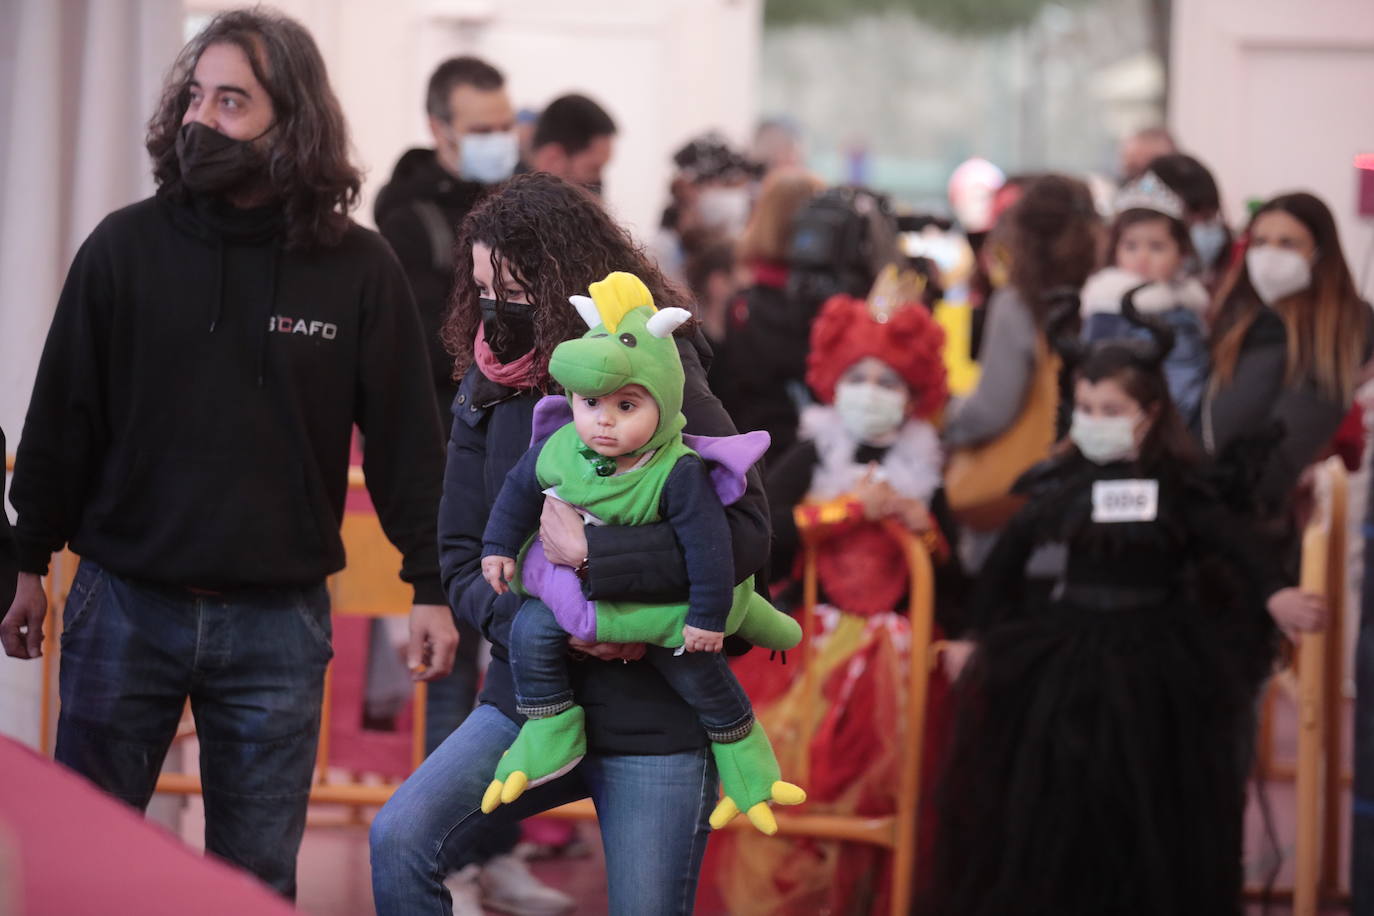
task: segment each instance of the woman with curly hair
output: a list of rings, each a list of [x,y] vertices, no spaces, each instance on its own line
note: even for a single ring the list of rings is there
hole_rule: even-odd
[[[444,330],[461,384],[455,399],[439,528],[441,576],[453,610],[492,642],[492,657],[478,708],[415,772],[377,816],[372,828],[373,887],[378,913],[438,912],[451,905],[443,876],[479,859],[491,831],[567,802],[591,796],[597,807],[605,852],[612,913],[685,913],[691,911],[718,783],[707,739],[695,713],[643,659],[644,645],[595,643],[569,638],[574,696],[585,711],[587,754],[577,768],[484,815],[481,801],[499,759],[521,729],[508,657],[510,625],[522,599],[510,591],[498,596],[481,578],[482,535],[505,477],[530,444],[533,410],[540,397],[557,390],[547,368],[554,347],[586,330],[567,298],[617,270],[641,277],[659,307],[686,306],[686,300],[588,193],[551,176],[537,173],[513,178],[474,209],[459,232],[454,300]],[[540,536],[549,561],[578,570],[587,598],[681,601],[689,590],[683,555],[669,524],[587,527],[569,506],[550,499],[543,509]],[[688,434],[730,436],[736,429],[706,385],[702,359],[707,347],[695,320],[677,331],[676,340],[686,379],[682,408]],[[764,565],[769,541],[766,503],[756,471],[751,473],[746,494],[727,509],[735,582],[745,580]]]

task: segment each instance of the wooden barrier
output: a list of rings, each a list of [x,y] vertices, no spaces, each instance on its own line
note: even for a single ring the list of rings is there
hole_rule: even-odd
[[[905,722],[899,756],[899,780],[895,813],[880,817],[799,814],[775,808],[780,836],[798,836],[873,844],[890,850],[893,857],[891,900],[891,913],[896,916],[909,913],[913,894],[922,760],[930,669],[934,605],[934,577],[931,559],[923,542],[893,519],[883,523],[891,536],[902,546],[910,581],[909,606],[910,640],[905,706]],[[814,677],[813,637],[817,629],[815,614],[819,592],[815,544],[807,544],[804,549],[802,679]],[[810,744],[810,736],[805,729],[798,740],[805,746]],[[804,713],[803,722],[812,723],[819,717]],[[798,781],[805,786],[809,773],[801,772]],[[804,690],[804,695],[816,700],[816,690]]]
[[[1339,458],[1331,458],[1315,468],[1315,510],[1302,536],[1301,589],[1324,596],[1329,609],[1324,632],[1303,635],[1292,668],[1275,676],[1266,687],[1257,742],[1256,768],[1259,778],[1295,781],[1296,825],[1293,887],[1275,889],[1276,898],[1292,898],[1294,916],[1316,916],[1321,904],[1349,901],[1339,879],[1340,830],[1342,822],[1341,792],[1351,779],[1343,765],[1342,710],[1343,630],[1348,489],[1347,474]],[[1273,719],[1275,702],[1285,693],[1295,699],[1298,721],[1298,753],[1296,767],[1281,767],[1273,761]],[[1248,888],[1249,896],[1256,896],[1260,889]]]

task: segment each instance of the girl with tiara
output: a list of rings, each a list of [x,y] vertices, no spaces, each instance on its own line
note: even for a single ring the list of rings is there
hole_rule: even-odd
[[[1173,330],[1174,345],[1162,365],[1172,400],[1186,426],[1194,426],[1208,376],[1209,362],[1203,316],[1209,304],[1209,294],[1199,279],[1190,273],[1192,248],[1182,200],[1152,172],[1148,174],[1122,189],[1114,204],[1116,215],[1110,230],[1107,266],[1089,278],[1082,291],[1083,338],[1091,342],[1126,336],[1145,336],[1145,331],[1132,325],[1121,313],[1122,300],[1132,292],[1135,307],[1144,314],[1157,316]]]

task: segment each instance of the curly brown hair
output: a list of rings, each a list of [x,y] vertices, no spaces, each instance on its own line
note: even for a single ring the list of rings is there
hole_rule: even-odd
[[[1020,294],[1039,325],[1043,327],[1051,304],[1049,293],[1058,289],[1080,289],[1096,266],[1098,233],[1101,225],[1090,191],[1084,183],[1064,175],[1050,174],[1038,178],[1029,185],[1023,197],[1004,214],[995,231],[998,239],[1009,250],[1009,282]]]
[[[310,33],[296,21],[273,11],[259,8],[229,11],[216,16],[181,52],[171,68],[156,112],[149,121],[146,142],[160,194],[183,200],[187,193],[180,171],[175,142],[190,101],[190,85],[202,53],[211,45],[226,44],[242,49],[255,75],[272,100],[275,118],[266,152],[268,181],[274,197],[283,204],[288,248],[301,249],[338,244],[349,225],[348,212],[358,203],[362,173],[348,159],[348,130],[339,104],[328,82],[324,62]]]
[[[675,306],[694,310],[688,295],[665,277],[624,228],[616,224],[591,193],[549,174],[536,172],[516,176],[494,190],[471,211],[459,229],[455,250],[455,276],[448,314],[441,331],[442,340],[455,359],[453,379],[461,379],[473,362],[473,344],[481,320],[477,288],[473,278],[472,250],[475,243],[491,248],[493,275],[500,275],[500,264],[519,285],[534,308],[536,371],[541,387],[549,387],[546,365],[557,344],[582,334],[587,328],[567,299],[572,295],[586,295],[588,286],[616,270],[635,274],[647,285],[658,308]],[[695,320],[679,329],[679,334],[694,330]]]

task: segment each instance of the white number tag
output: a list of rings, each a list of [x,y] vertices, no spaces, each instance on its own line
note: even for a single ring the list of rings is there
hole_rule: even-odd
[[[1158,507],[1158,480],[1127,479],[1096,481],[1093,486],[1092,498],[1093,510],[1092,521],[1096,523],[1147,522],[1156,520]]]

